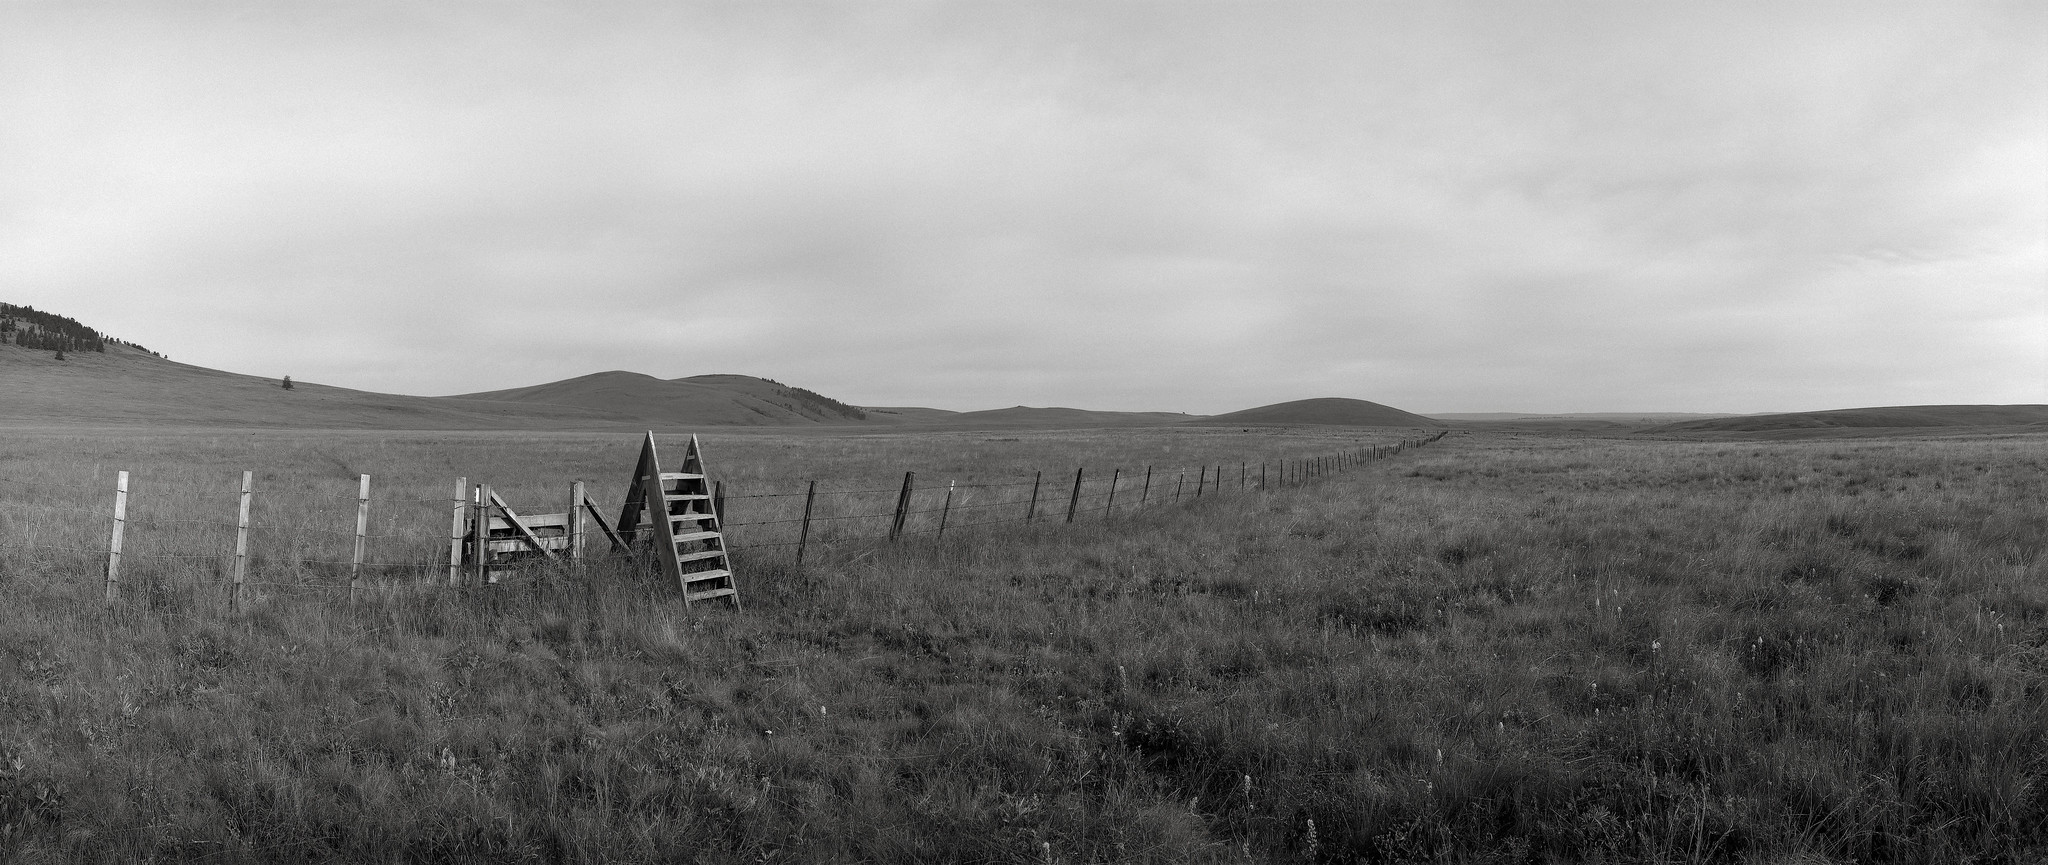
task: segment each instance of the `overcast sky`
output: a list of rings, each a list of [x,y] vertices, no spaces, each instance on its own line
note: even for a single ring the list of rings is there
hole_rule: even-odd
[[[0,2],[0,301],[33,304],[199,366],[381,391],[437,395],[519,386],[617,368],[668,378],[725,371],[770,377],[858,404],[980,409],[1022,404],[1211,413],[1306,397],[1347,395],[1418,411],[1772,411],[1896,404],[2048,402],[2048,3],[1336,2],[1175,3],[160,3],[124,5]]]

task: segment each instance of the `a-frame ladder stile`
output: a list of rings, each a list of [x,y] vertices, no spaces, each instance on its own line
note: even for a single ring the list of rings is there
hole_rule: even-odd
[[[648,433],[618,525],[630,544],[638,542],[640,532],[650,532],[649,541],[666,574],[677,582],[687,604],[725,598],[738,610],[740,601],[697,438],[692,435],[679,471],[662,471],[652,431]]]

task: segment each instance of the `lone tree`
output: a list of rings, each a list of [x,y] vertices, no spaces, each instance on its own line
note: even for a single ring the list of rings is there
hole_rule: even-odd
[[[64,349],[60,347],[55,350],[55,355],[54,360],[63,361],[67,359]]]
[[[286,390],[291,390],[294,386],[290,376],[285,376],[282,380],[281,387]]]

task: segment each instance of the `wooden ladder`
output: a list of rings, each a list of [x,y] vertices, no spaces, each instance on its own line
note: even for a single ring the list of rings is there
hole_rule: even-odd
[[[729,599],[737,611],[740,601],[697,438],[692,435],[679,471],[666,473],[660,465],[652,432],[648,434],[617,525],[629,545],[636,542],[644,531],[665,573],[677,582],[687,606],[699,601]]]

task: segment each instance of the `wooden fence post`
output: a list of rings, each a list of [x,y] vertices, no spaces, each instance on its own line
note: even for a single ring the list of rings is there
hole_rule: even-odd
[[[1174,495],[1174,500],[1176,503],[1181,496],[1184,487],[1185,475],[1184,467],[1178,470],[1177,478]]]
[[[473,550],[473,586],[482,587],[488,584],[487,561],[489,557],[489,514],[491,495],[491,487],[487,484],[478,484],[475,488]]]
[[[350,589],[350,602],[355,603],[361,582],[360,573],[364,559],[369,503],[370,475],[362,474],[359,481],[359,505],[357,515],[351,570]]]
[[[800,530],[800,534],[796,556],[796,564],[801,565],[805,554],[813,510],[816,488],[816,483],[813,479],[808,486]]]
[[[106,601],[110,607],[116,602],[118,594],[119,575],[125,528],[129,479],[129,471],[119,471],[117,477],[114,517],[105,580]]]
[[[1149,489],[1152,477],[1153,467],[1149,465],[1146,468],[1146,474],[1143,487],[1141,491],[1141,509],[1145,506],[1149,498]]]
[[[1042,469],[1034,472],[1034,479],[1029,508],[1028,507],[1026,521],[1028,523],[1035,521],[1035,511],[1039,498],[1042,479]]]
[[[725,506],[726,498],[723,480],[714,481],[714,489],[712,503],[712,512],[717,516],[721,529],[728,519]]]
[[[957,481],[950,479],[942,507],[941,517],[936,537],[942,539],[949,519],[950,510]]]
[[[1074,521],[1082,486],[1084,468],[1077,468],[1075,481],[1066,518],[1066,522],[1070,523]]]
[[[893,518],[892,526],[889,535],[889,540],[893,542],[897,540],[903,530],[913,490],[914,472],[906,472]]]
[[[1207,465],[1199,467],[1198,476],[1198,483],[1195,498],[1199,499],[1202,495],[1207,477]]]
[[[1259,478],[1260,478],[1258,486],[1263,492],[1267,487],[1267,468],[1266,464],[1262,462]]]
[[[455,482],[455,493],[452,500],[451,529],[448,562],[448,581],[452,588],[460,585],[465,523],[464,519],[467,506],[468,488],[466,477],[458,477]]]
[[[1113,515],[1114,501],[1120,477],[1120,468],[1113,469],[1112,481],[1105,509],[1105,522]]]
[[[1240,490],[1245,489],[1248,475],[1248,464],[1244,462],[1240,462],[1240,482],[1239,486]]]
[[[248,547],[248,533],[250,521],[253,471],[244,471],[242,480],[239,501],[235,554],[232,576],[231,609],[239,611],[242,606]]]
[[[582,506],[585,496],[585,483],[580,480],[572,482],[570,497],[567,528],[569,547],[569,558],[572,569],[580,564],[585,528],[585,510]]]

